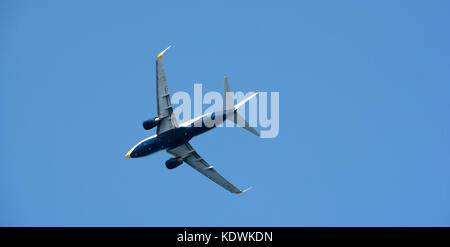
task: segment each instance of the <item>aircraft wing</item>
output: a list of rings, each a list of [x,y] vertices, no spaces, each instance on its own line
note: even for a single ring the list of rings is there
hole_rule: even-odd
[[[185,162],[198,171],[219,185],[231,192],[239,194],[248,190],[248,189],[242,191],[237,188],[220,175],[217,171],[202,158],[193,148],[189,143],[187,143],[166,151],[177,157],[181,157],[183,160]]]
[[[158,117],[161,121],[157,128],[157,135],[171,129],[177,127],[177,122],[176,118],[173,113],[172,105],[170,99],[170,95],[167,86],[163,60],[162,58],[164,53],[169,47],[158,55],[156,62],[156,83],[157,101],[157,105]]]

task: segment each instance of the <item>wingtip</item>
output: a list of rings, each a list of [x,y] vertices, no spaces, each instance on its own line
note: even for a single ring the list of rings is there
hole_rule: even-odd
[[[170,44],[167,48],[160,53],[158,54],[157,59],[158,59],[162,58],[165,52],[170,48],[171,48],[171,46]]]
[[[249,188],[248,186],[248,188],[244,190],[240,190],[237,192],[236,193],[236,194],[240,194],[244,193],[253,188],[251,185]]]

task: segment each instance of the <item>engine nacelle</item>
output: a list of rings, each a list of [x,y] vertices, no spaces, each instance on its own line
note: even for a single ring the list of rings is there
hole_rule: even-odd
[[[173,169],[179,166],[183,163],[183,160],[180,158],[172,158],[170,159],[165,162],[167,168],[169,169]]]
[[[145,130],[149,130],[153,128],[159,124],[160,120],[159,118],[155,118],[153,119],[149,119],[143,122],[143,127]]]

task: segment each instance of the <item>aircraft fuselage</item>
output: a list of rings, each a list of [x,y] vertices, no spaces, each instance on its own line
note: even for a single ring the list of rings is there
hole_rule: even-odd
[[[152,136],[143,140],[137,144],[130,150],[128,154],[130,158],[134,158],[143,157],[152,154],[161,150],[164,150],[174,148],[190,141],[194,137],[204,133],[214,128],[225,120],[227,116],[233,113],[232,109],[231,110],[223,111],[215,112],[211,114],[206,114],[201,118],[187,126],[179,127],[169,130],[158,135]],[[222,115],[222,119],[216,119],[215,116]],[[210,121],[215,121],[216,124],[214,124]]]

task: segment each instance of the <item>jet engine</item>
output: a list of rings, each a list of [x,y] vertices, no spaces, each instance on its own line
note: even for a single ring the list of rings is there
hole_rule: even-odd
[[[161,119],[157,118],[153,118],[155,119],[149,119],[143,122],[143,127],[145,130],[149,130],[155,127],[159,123]]]
[[[183,160],[180,158],[172,158],[170,159],[165,162],[167,168],[169,169],[173,169],[179,166],[183,163]]]

